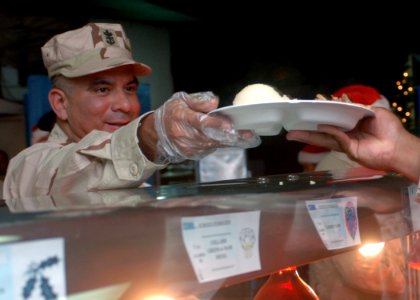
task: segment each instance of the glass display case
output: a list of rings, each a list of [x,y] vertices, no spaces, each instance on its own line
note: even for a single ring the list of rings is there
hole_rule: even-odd
[[[288,267],[296,268],[300,277],[311,287],[320,299],[418,299],[418,270],[420,266],[420,245],[418,229],[420,225],[419,204],[416,200],[417,184],[395,174],[359,169],[351,169],[345,172],[323,172],[299,173],[202,183],[174,184],[151,188],[103,191],[18,199],[3,202],[0,209],[0,299],[253,299],[271,274]]]

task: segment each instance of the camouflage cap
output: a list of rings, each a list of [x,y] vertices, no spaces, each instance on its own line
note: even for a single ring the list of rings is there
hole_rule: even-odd
[[[61,74],[66,77],[78,77],[118,67],[124,65],[132,65],[137,76],[144,76],[151,73],[151,68],[144,64],[135,61],[132,55],[130,42],[120,24],[94,23],[90,23],[78,29],[65,32],[57,35],[50,39],[41,49],[44,64],[48,71],[49,78]]]

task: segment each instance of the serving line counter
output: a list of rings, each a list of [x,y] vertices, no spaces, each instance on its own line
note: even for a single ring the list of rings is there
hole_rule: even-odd
[[[0,209],[0,299],[31,299],[36,296],[55,295],[60,299],[148,299],[152,296],[172,297],[160,299],[252,299],[268,275],[289,266],[296,266],[305,270],[315,263],[357,252],[360,247],[368,243],[397,241],[401,244],[404,280],[397,299],[417,299],[417,267],[420,263],[416,248],[420,221],[419,204],[416,200],[417,185],[400,176],[357,169],[345,173],[321,172],[289,174],[206,183],[166,185],[155,189],[151,188],[105,191],[33,198],[15,199],[3,203]],[[379,281],[378,285],[386,294],[388,285]],[[361,275],[355,273],[354,278],[359,280]]]

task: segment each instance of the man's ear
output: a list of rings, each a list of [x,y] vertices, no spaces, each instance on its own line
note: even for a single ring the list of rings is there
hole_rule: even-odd
[[[63,120],[67,120],[68,116],[67,111],[67,105],[68,105],[67,101],[68,101],[66,96],[62,90],[56,88],[52,88],[49,92],[48,96],[51,108],[52,108],[56,115],[58,119]]]

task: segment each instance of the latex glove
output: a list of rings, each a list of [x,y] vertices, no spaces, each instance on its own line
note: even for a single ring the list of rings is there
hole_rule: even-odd
[[[156,160],[157,163],[176,163],[188,159],[197,160],[213,152],[218,148],[225,147],[231,147],[250,148],[258,146],[261,142],[260,137],[256,135],[253,131],[245,130],[235,130],[230,120],[220,117],[210,116],[206,113],[217,108],[219,101],[218,97],[211,92],[206,92],[191,94],[183,92],[176,93],[159,108],[155,112],[155,127],[158,138],[157,150],[158,154]]]

